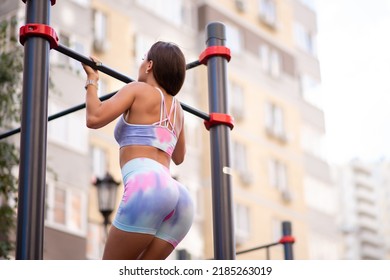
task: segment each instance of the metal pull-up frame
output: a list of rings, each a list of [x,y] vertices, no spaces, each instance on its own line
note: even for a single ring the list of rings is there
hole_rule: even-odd
[[[49,26],[51,5],[55,4],[56,0],[23,0],[26,4],[26,25],[21,28],[21,36],[20,40],[24,45],[23,99],[21,129],[21,150],[19,172],[19,195],[17,223],[16,259],[34,259],[38,260],[43,258],[43,240],[44,222],[47,137],[48,101],[49,52],[52,48],[111,76],[126,82],[132,82],[133,80],[103,65],[98,65],[88,58],[58,44],[58,39],[54,30]],[[209,115],[183,104],[183,109],[205,120],[206,128],[210,130],[211,149],[214,249],[214,258],[220,260],[230,260],[235,259],[235,249],[233,219],[229,148],[230,138],[229,132],[233,127],[233,118],[227,114],[227,82],[226,65],[230,58],[230,51],[225,46],[225,26],[217,21],[207,25],[206,50],[201,54],[200,59],[187,65],[187,69],[203,64],[207,65],[208,73],[209,97]],[[50,117],[49,121],[74,111],[84,108],[85,103]],[[19,132],[17,129],[3,135],[8,136]],[[102,98],[110,98],[115,92]]]

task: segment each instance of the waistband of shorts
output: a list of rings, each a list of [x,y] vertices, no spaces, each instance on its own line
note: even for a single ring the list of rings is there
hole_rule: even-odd
[[[154,169],[164,171],[169,173],[169,169],[165,166],[158,162],[152,159],[142,157],[144,158],[136,158],[131,160],[124,164],[121,170],[123,181],[126,182],[126,178],[130,173],[134,171],[138,171],[143,168]]]

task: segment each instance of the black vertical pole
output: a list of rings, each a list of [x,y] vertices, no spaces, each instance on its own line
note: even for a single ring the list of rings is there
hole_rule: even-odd
[[[16,250],[16,259],[29,260],[34,259],[38,260],[43,258],[44,201],[45,195],[46,155],[48,94],[49,42],[45,39],[41,37],[29,37],[24,44],[23,102],[22,109],[21,136],[21,149],[19,173],[19,185]],[[49,24],[50,14],[50,0],[26,0],[26,23],[32,23]]]
[[[283,244],[284,250],[284,254],[285,260],[293,260],[293,242],[284,242]],[[285,221],[283,222],[282,223],[282,233],[283,237],[291,237],[292,235],[292,229],[291,222]]]
[[[214,250],[214,259],[223,260],[231,260],[235,259],[235,248],[233,218],[232,203],[231,178],[228,171],[230,166],[229,143],[230,128],[226,125],[217,125],[210,128],[211,154],[212,184],[213,214]],[[227,76],[226,69],[227,61],[225,57],[219,56],[212,56],[207,60],[208,76],[209,98],[209,109],[211,113],[227,113]],[[225,34],[225,27],[222,23],[214,22],[207,25],[207,39],[206,41],[207,47],[218,46],[225,46],[226,35]]]

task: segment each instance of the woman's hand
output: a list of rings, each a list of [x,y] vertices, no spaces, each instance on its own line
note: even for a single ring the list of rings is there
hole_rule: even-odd
[[[98,71],[87,65],[82,63],[83,68],[85,72],[87,75],[87,79],[98,81],[99,79],[99,75]],[[92,61],[96,63],[97,64],[101,63],[96,59],[92,57],[90,57]]]

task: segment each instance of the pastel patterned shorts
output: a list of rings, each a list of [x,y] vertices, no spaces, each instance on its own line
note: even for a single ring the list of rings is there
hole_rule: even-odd
[[[113,224],[115,227],[124,231],[151,234],[170,243],[175,247],[185,236],[191,227],[193,219],[194,209],[193,203],[188,191],[182,184],[172,178],[168,169],[159,163],[151,159],[145,158],[136,158],[126,163],[121,170],[124,184],[124,194],[115,218]]]

